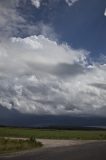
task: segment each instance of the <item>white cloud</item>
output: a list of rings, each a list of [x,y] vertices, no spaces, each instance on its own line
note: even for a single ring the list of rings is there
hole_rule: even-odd
[[[9,36],[14,33],[15,30],[17,33],[16,29],[20,23],[23,24],[21,23],[25,23],[25,21],[23,17],[17,12],[16,7],[18,7],[19,3],[19,0],[13,1],[15,0],[6,1],[8,0],[1,0],[0,3],[0,26],[1,30],[0,31],[0,35],[1,37],[8,36]]]
[[[106,15],[106,10],[105,8],[104,15],[105,17]]]
[[[41,5],[41,1],[44,2],[44,0],[31,0],[32,4],[33,5],[37,8],[39,8]],[[70,8],[70,6],[71,6],[79,0],[64,0]],[[53,0],[55,1],[51,0],[48,0],[48,4],[51,4],[60,2],[60,0]],[[46,4],[46,3],[45,2],[45,4]]]
[[[0,103],[1,105],[10,109],[13,108],[25,113],[46,114],[94,114],[105,115],[106,111],[106,64],[95,64],[93,61],[91,66],[88,64],[87,59],[88,53],[83,50],[75,50],[64,44],[58,44],[54,41],[48,39],[41,35],[42,36],[33,36],[22,39],[23,38],[13,38],[10,40],[8,40],[4,43],[0,44]]]
[[[13,1],[15,0],[6,1],[8,0],[0,0],[0,25],[1,29],[0,34],[3,39],[4,35],[9,36],[13,35],[13,33],[18,34],[18,29],[22,30],[30,35],[37,34],[41,33],[41,36],[33,36],[22,39],[23,38],[12,38],[9,40],[0,43],[0,103],[1,105],[10,109],[13,108],[25,113],[46,114],[91,114],[106,115],[106,62],[104,56],[102,57],[104,60],[104,64],[99,64],[92,62],[92,65],[89,65],[87,59],[89,55],[87,51],[81,50],[75,50],[68,46],[68,45],[56,43],[55,39],[56,37],[52,28],[50,25],[46,25],[41,22],[37,23],[36,26],[28,23],[16,10],[19,4],[19,0]],[[32,0],[32,4],[36,7],[39,8],[41,4],[39,0]],[[71,6],[78,0],[65,0],[68,5]],[[53,1],[49,0],[48,2],[52,4]],[[54,41],[47,38],[46,37],[54,39]],[[26,0],[23,1],[26,3]]]
[[[79,0],[65,0],[69,7],[71,6]]]
[[[10,1],[5,0],[1,0],[0,3],[0,37],[1,37],[5,39],[5,38],[15,36],[17,37],[17,35],[20,36],[25,35],[23,36],[36,35],[34,34],[38,35],[41,34],[52,39],[56,39],[57,37],[57,36],[54,32],[53,26],[52,26],[49,24],[44,24],[43,21],[35,22],[29,22],[29,18],[28,20],[26,15],[26,18],[24,14],[23,15],[20,9],[25,9],[24,7],[27,3],[29,1],[25,0],[21,1],[22,0],[8,0]],[[48,5],[48,7],[52,8],[52,5],[58,5],[60,1],[61,0],[57,0],[51,1],[53,0],[48,0],[48,3],[46,3],[42,0],[30,0],[31,3],[37,8],[39,8],[41,5],[41,1],[42,3],[42,4],[46,6]],[[75,0],[68,1],[70,0],[65,0],[69,6],[75,3],[77,1]],[[0,39],[1,41],[1,38]]]
[[[8,37],[23,35],[37,35],[41,34],[52,39],[54,39],[56,38],[56,34],[55,34],[51,25],[49,24],[45,24],[41,21],[40,21],[35,24],[34,22],[30,24],[30,23],[24,15],[18,10],[19,8],[24,6],[27,2],[27,0],[23,0],[22,2],[24,3],[19,3],[22,1],[18,0],[1,0],[0,3],[0,41]],[[33,1],[33,4],[36,4],[36,7],[38,7],[40,3],[40,1]]]
[[[41,0],[31,0],[32,4],[33,5],[37,8],[39,8],[41,3]]]

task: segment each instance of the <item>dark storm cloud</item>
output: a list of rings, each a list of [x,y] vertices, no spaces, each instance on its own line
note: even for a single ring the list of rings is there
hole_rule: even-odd
[[[105,90],[106,90],[106,84],[102,83],[95,83],[91,84],[91,85],[97,88],[99,88]]]
[[[106,118],[104,117],[90,116],[90,117],[85,115],[85,116],[80,115],[62,116],[58,116],[44,115],[22,114],[18,112],[18,111],[14,109],[10,110],[1,106],[0,107],[0,125],[18,126],[21,127],[21,126],[28,127],[38,127],[59,126],[70,127],[70,125],[73,126],[81,126],[79,127],[88,126],[106,126]]]

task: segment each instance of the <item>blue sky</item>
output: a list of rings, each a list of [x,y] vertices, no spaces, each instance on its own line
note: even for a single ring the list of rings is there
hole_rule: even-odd
[[[60,1],[51,1],[47,3],[47,1],[41,1],[41,6],[37,9],[29,3],[29,0],[26,4],[26,6],[23,5],[21,9],[19,8],[21,13],[28,22],[34,24],[41,22],[48,25],[49,23],[54,30],[57,35],[60,42],[65,42],[75,48],[82,48],[87,50],[91,52],[92,56],[96,57],[101,54],[105,54],[106,47],[105,47],[106,27],[106,18],[104,15],[105,8],[106,4],[105,0],[99,1],[101,0],[92,0],[94,1],[82,0],[76,1],[72,6],[68,6],[68,4],[64,1],[66,0],[62,0]],[[27,32],[26,35],[24,36],[27,36]]]
[[[29,114],[40,115],[84,116],[86,117],[95,116],[106,117],[106,47],[105,43],[106,31],[106,18],[105,14],[106,2],[105,0],[35,0],[1,0],[0,3],[0,92],[0,109],[3,108],[3,111],[14,113],[14,109],[18,115],[18,112],[25,115]]]
[[[23,1],[21,0],[16,2],[19,3],[15,6],[16,4],[12,4],[12,0],[10,8],[14,5],[16,8],[18,14],[27,21],[25,22],[20,22],[15,28],[11,28],[13,36],[18,36],[25,37],[30,35],[39,34],[40,34],[41,30],[35,31],[35,30],[29,33],[25,31],[25,27],[24,25],[28,26],[29,24],[32,25],[38,25],[38,23],[41,23],[51,27],[56,35],[59,42],[65,42],[72,46],[74,48],[82,48],[87,50],[91,52],[95,57],[99,54],[105,54],[105,50],[106,50],[105,46],[106,26],[106,18],[104,15],[106,5],[106,1],[105,0],[99,1],[101,0],[91,0],[93,1],[83,0],[75,1],[72,6],[69,6],[67,2],[64,0],[57,0],[51,1],[52,0],[45,1],[47,0],[41,0],[40,5],[38,8],[31,4],[33,3],[29,0],[25,0]],[[5,1],[1,1],[1,5],[3,3],[9,3]],[[68,1],[71,2],[71,0]],[[14,26],[14,21],[13,24]]]

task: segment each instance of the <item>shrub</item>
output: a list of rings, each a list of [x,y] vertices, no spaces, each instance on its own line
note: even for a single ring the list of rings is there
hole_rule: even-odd
[[[35,136],[31,136],[30,138],[30,142],[36,143],[37,142]]]

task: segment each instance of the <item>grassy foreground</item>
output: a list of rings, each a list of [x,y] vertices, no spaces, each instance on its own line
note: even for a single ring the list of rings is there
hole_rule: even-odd
[[[106,140],[106,131],[83,131],[77,130],[79,131],[69,130],[58,130],[42,129],[33,129],[17,128],[12,128],[4,127],[0,127],[0,137],[21,137],[28,138],[32,136],[37,137],[35,138],[40,138],[44,139],[48,138],[49,139],[73,139],[90,140]]]
[[[0,154],[7,153],[15,152],[20,151],[27,150],[39,147],[43,146],[42,145],[41,143],[36,141],[35,139],[35,141],[30,139],[27,140],[17,139],[1,138],[0,139]]]

